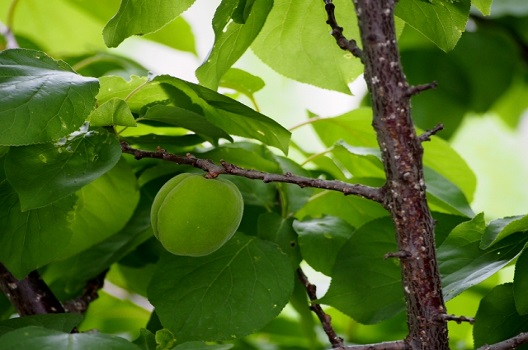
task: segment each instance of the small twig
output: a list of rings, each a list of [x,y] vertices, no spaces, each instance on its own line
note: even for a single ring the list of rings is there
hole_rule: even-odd
[[[405,341],[401,340],[399,341],[385,342],[373,344],[361,345],[354,345],[339,347],[334,350],[410,350],[411,348]]]
[[[97,276],[87,282],[82,294],[78,297],[72,300],[64,302],[64,308],[69,312],[82,314],[86,312],[90,303],[99,298],[98,291],[103,288],[105,279],[108,269],[106,269]]]
[[[430,137],[434,135],[440,131],[444,128],[443,124],[438,124],[433,128],[431,129],[426,131],[418,137],[419,141],[422,142],[430,141]]]
[[[282,174],[276,174],[241,168],[233,164],[222,161],[220,166],[209,160],[196,158],[192,155],[181,156],[169,153],[162,149],[155,151],[147,151],[139,150],[129,146],[126,142],[121,141],[121,146],[123,153],[127,153],[133,155],[136,159],[149,158],[154,158],[161,159],[177,163],[183,165],[187,165],[202,169],[207,172],[207,177],[214,178],[221,174],[225,174],[245,177],[251,179],[261,180],[266,183],[273,182],[278,182],[295,184],[302,188],[306,187],[326,189],[341,192],[346,195],[356,195],[382,204],[384,200],[383,189],[371,187],[359,184],[352,184],[336,180],[329,180],[317,179],[295,175],[290,173]]]
[[[328,17],[326,23],[329,24],[332,29],[331,34],[335,39],[339,47],[343,50],[351,52],[354,56],[363,59],[363,55],[362,51],[358,46],[356,41],[352,39],[350,40],[346,39],[343,34],[343,28],[339,26],[336,20],[334,12],[335,6],[332,2],[332,0],[324,0],[325,4],[325,9],[327,13]]]
[[[13,33],[4,23],[0,22],[0,35],[1,35],[5,38],[6,42],[6,47],[4,48],[8,49],[19,48],[19,46],[14,34]]]
[[[406,251],[399,251],[397,252],[391,252],[387,253],[384,255],[384,259],[394,258],[403,259],[409,259],[412,255],[410,252]]]
[[[33,271],[25,278],[21,280],[16,279],[4,265],[0,263],[0,289],[5,294],[20,316],[25,316],[38,314],[57,313],[64,313],[65,311],[62,305],[52,292],[46,283],[40,277],[37,271]]]
[[[318,317],[329,340],[329,341],[334,349],[343,349],[344,346],[342,338],[338,336],[332,326],[331,321],[331,317],[327,314],[324,311],[320,305],[315,303],[310,304],[310,308]],[[297,268],[297,274],[299,279],[304,286],[311,302],[317,300],[316,290],[316,286],[310,283],[307,277],[304,273],[301,268]]]
[[[467,322],[471,324],[474,324],[475,320],[474,318],[470,318],[463,316],[450,315],[446,314],[437,315],[440,320],[450,321],[454,321],[459,324],[460,324],[463,322]]]
[[[431,89],[435,89],[438,85],[436,81],[426,84],[418,85],[409,87],[406,92],[406,95],[409,97],[416,95],[420,93]]]
[[[517,335],[516,336],[495,344],[491,345],[484,345],[476,350],[513,350],[522,345],[528,343],[528,332],[524,332]]]

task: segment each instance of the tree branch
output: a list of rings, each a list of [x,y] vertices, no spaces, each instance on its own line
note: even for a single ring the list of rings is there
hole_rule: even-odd
[[[516,336],[498,343],[491,345],[485,345],[477,349],[478,350],[511,350],[515,349],[521,345],[526,344],[528,343],[528,332],[523,332],[525,333],[521,333]]]
[[[6,42],[6,44],[5,49],[9,49],[18,48],[19,46],[17,41],[12,31],[4,23],[0,22],[0,35],[1,35],[5,38]]]
[[[188,153],[185,157],[169,153],[162,149],[153,152],[140,150],[131,147],[125,142],[121,140],[121,146],[123,153],[127,153],[133,155],[136,159],[149,158],[156,158],[174,162],[178,164],[192,166],[206,171],[208,177],[214,178],[221,174],[226,174],[261,180],[266,183],[271,182],[278,182],[295,184],[302,188],[306,187],[326,189],[341,192],[346,195],[354,195],[369,199],[379,203],[383,203],[384,198],[382,189],[367,186],[359,184],[352,184],[336,180],[325,180],[299,176],[290,173],[280,174],[267,173],[255,170],[243,169],[233,164],[222,161],[220,166],[209,160],[197,158]]]
[[[320,305],[316,303],[311,303],[310,308],[318,317],[329,340],[329,341],[334,349],[341,349],[344,347],[343,343],[343,339],[337,335],[331,323],[331,317],[327,314],[324,311]],[[318,299],[316,293],[316,286],[310,283],[307,277],[304,273],[301,268],[297,268],[297,274],[299,279],[304,286],[307,292],[310,301],[312,302]]]
[[[68,312],[75,313],[80,313],[82,314],[86,312],[90,303],[99,298],[98,291],[103,288],[105,279],[108,269],[106,269],[97,276],[90,280],[88,280],[83,291],[81,295],[75,299],[64,302],[64,307]]]
[[[37,271],[33,271],[25,278],[21,280],[17,280],[3,264],[0,264],[0,289],[5,294],[20,316],[25,316],[38,314],[57,313],[64,313],[65,311],[62,305],[49,288],[47,284],[41,279]]]
[[[332,2],[332,0],[324,0],[325,4],[325,9],[327,13],[328,17],[326,23],[329,24],[332,29],[331,35],[335,38],[337,45],[343,50],[351,52],[355,56],[362,60],[362,52],[357,43],[354,39],[349,40],[344,37],[343,32],[343,28],[339,26],[336,20],[334,12],[335,6]]]
[[[360,345],[356,345],[344,346],[339,348],[335,348],[335,350],[410,350],[411,348],[407,345],[405,341],[401,340],[400,341],[386,342],[378,343],[374,344]]]

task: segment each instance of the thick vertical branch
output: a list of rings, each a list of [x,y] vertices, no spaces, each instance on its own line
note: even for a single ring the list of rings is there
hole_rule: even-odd
[[[448,349],[447,323],[444,317],[445,310],[435,252],[433,219],[427,205],[422,162],[423,151],[420,140],[416,135],[410,113],[410,96],[422,90],[410,87],[402,70],[396,39],[394,23],[394,12],[395,0],[354,0],[359,23],[363,48],[362,58],[365,65],[365,78],[371,95],[374,115],[373,124],[377,134],[387,178],[385,189],[385,207],[390,211],[396,230],[402,274],[402,280],[407,309],[409,334],[406,340],[411,349]]]

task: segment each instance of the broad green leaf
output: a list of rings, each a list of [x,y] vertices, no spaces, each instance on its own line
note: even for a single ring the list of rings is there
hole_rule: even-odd
[[[338,254],[341,248],[354,232],[354,228],[344,220],[336,217],[327,216],[317,219],[309,219],[301,221],[295,221],[293,227],[299,236],[299,244],[304,260],[314,269],[328,276],[330,276]]]
[[[222,77],[219,83],[221,87],[232,89],[241,93],[253,100],[254,93],[264,88],[265,84],[264,80],[257,76],[251,74],[243,70],[235,68],[230,68]]]
[[[471,0],[471,5],[475,6],[483,15],[488,16],[490,15],[490,12],[492,5],[493,0]]]
[[[215,41],[212,50],[204,63],[197,69],[196,74],[201,84],[211,89],[216,90],[222,77],[228,70],[242,55],[246,51],[260,31],[266,21],[267,16],[273,6],[274,0],[225,0],[218,6],[213,19],[213,27],[215,34]]]
[[[287,256],[273,243],[240,234],[236,234],[226,245],[210,255],[198,258],[183,257],[166,254],[162,256],[148,290],[149,299],[155,307],[163,326],[172,331],[179,341],[198,340],[220,340],[233,339],[255,332],[277,316],[288,301],[293,289],[293,269]]]
[[[513,291],[513,285],[510,283],[497,286],[487,295],[481,301],[475,318],[476,320],[473,331],[474,343],[476,349],[487,344],[494,344],[501,341],[515,336],[522,332],[528,331],[528,316],[521,316],[516,312]],[[526,350],[526,345],[516,348]]]
[[[337,217],[344,220],[354,227],[359,227],[367,222],[377,218],[389,215],[387,211],[378,203],[355,196],[347,196],[337,191],[325,191],[318,192],[312,196],[306,205],[294,215],[296,218],[302,220],[307,217],[318,218],[328,215]]]
[[[470,0],[430,0],[426,1],[420,0],[401,0],[396,7],[396,15],[408,24],[420,32],[444,51],[449,51],[453,49],[457,43],[465,29],[466,23],[468,19],[471,2]]]
[[[485,224],[482,212],[470,221],[462,223],[455,228],[438,249],[437,255],[439,263],[439,268],[442,275],[443,292],[445,300],[450,300],[465,290],[483,281],[504,267],[514,259],[521,251],[528,240],[528,237],[524,237],[520,235],[508,237],[492,247],[485,250],[480,249],[479,246],[485,228]]]
[[[193,342],[188,342],[181,344],[180,344],[173,348],[173,350],[226,350],[230,349],[235,345],[233,344],[207,344],[203,342],[195,341],[191,341]]]
[[[190,98],[191,102],[202,109],[206,119],[230,134],[255,139],[279,149],[286,154],[289,146],[290,132],[283,128],[280,124],[269,118],[238,102],[216,92],[196,84],[190,83],[183,80],[166,75],[154,77],[153,83],[167,84],[182,92]]]
[[[73,233],[68,226],[74,216],[74,207],[77,199],[75,195],[71,195],[48,206],[38,209],[22,212],[17,194],[8,182],[1,170],[0,173],[0,214],[0,226],[3,230],[0,236],[0,260],[19,280],[37,268],[43,266],[61,256]],[[3,158],[0,161],[3,166]]]
[[[54,143],[49,143],[11,148],[6,159],[5,167],[7,178],[19,195],[22,209],[24,211],[45,206],[59,199],[66,197],[102,175],[113,167],[119,160],[121,153],[121,148],[115,136],[103,129],[89,130],[87,124],[78,131]]]
[[[98,87],[97,79],[77,75],[68,65],[61,61],[56,61],[42,52],[33,50],[21,49],[12,49],[0,52],[0,145],[24,145],[40,143],[56,140],[78,129],[83,123],[95,105],[95,97]]]
[[[65,332],[71,332],[73,328],[79,325],[83,318],[81,314],[66,313],[60,314],[47,314],[33,315],[13,318],[0,322],[0,336],[12,330],[29,326],[38,326],[49,329]]]
[[[515,267],[515,272],[514,277],[513,288],[516,310],[521,315],[528,315],[528,295],[526,292],[528,289],[528,250],[525,249],[520,255],[517,260]]]
[[[339,48],[329,33],[331,28],[326,24],[326,14],[323,3],[318,0],[299,1],[295,0],[275,0],[273,8],[269,14],[265,24],[252,46],[255,53],[266,64],[279,73],[289,78],[305,83],[328,89],[350,94],[350,90],[347,84],[351,82],[362,72],[363,68],[359,60]],[[349,38],[360,38],[354,9],[351,1],[343,0],[335,0],[335,5],[338,10],[336,14],[338,23],[346,23],[345,36]]]
[[[157,31],[167,24],[172,21],[193,4],[195,0],[184,0],[176,2],[169,0],[161,0],[154,4],[147,0],[122,0],[120,7],[116,15],[110,19],[103,29],[103,35],[105,42],[108,47],[116,47],[125,39],[133,35],[145,35]]]
[[[142,188],[140,200],[131,218],[121,230],[117,233],[96,244],[80,253],[67,259],[51,263],[46,269],[43,276],[51,285],[54,291],[60,296],[66,298],[71,298],[73,293],[76,293],[82,289],[87,281],[95,277],[114,263],[119,261],[142,243],[152,237],[150,217],[150,210],[154,195],[162,184],[164,182],[160,182],[155,186],[149,184]]]
[[[507,217],[499,219],[494,220],[487,226],[482,238],[480,246],[483,250],[495,244],[505,238],[514,233],[528,231],[528,215],[524,216],[519,216]]]
[[[139,350],[137,346],[120,337],[103,334],[94,332],[90,333],[65,333],[54,330],[33,326],[21,328],[5,334],[0,337],[0,350],[16,350],[20,349],[29,350],[56,349],[54,350],[81,350],[92,349],[96,343],[98,348],[112,350]]]
[[[342,247],[338,253],[332,273],[332,281],[329,289],[323,298],[317,302],[329,305],[334,307],[363,324],[373,324],[392,317],[404,310],[405,306],[402,289],[400,268],[397,259],[384,259],[384,254],[397,251],[394,228],[390,218],[382,218],[368,223],[357,229]]]
[[[266,213],[259,216],[258,220],[257,237],[261,239],[273,242],[279,246],[283,252],[289,256],[293,267],[297,267],[303,259],[300,253],[297,235],[292,226],[293,222],[293,218],[282,218],[278,213]]]
[[[313,188],[302,188],[296,184],[280,183],[275,184],[279,190],[279,192],[281,203],[282,217],[289,217],[300,209],[309,201],[310,197],[313,193]],[[287,158],[279,156],[275,156],[275,159],[279,165],[282,174],[294,174],[299,176],[310,177],[310,173],[301,166],[293,161]]]
[[[344,141],[338,141],[334,147],[332,153],[339,164],[343,166],[353,177],[368,177],[385,179],[385,174],[381,160],[381,154],[379,149],[377,148],[354,146],[348,144]]]
[[[147,110],[146,114],[137,120],[140,121],[155,121],[164,123],[172,126],[184,128],[193,131],[200,136],[205,138],[214,143],[217,143],[220,138],[223,138],[232,141],[232,138],[223,130],[207,120],[204,116],[193,111],[185,108],[171,106],[155,105]]]
[[[139,77],[132,75],[128,81],[119,76],[104,76],[99,79],[101,87],[97,96],[97,100],[100,105],[114,98],[119,98],[125,100],[133,113],[139,114],[144,106],[156,103],[165,103],[167,99],[167,95],[163,89],[159,84],[150,84],[150,83],[147,77]]]
[[[433,170],[427,167],[424,167],[424,173],[426,184],[428,200],[430,206],[433,211],[445,212],[451,214],[467,216],[471,218],[475,215],[472,210],[466,198],[460,189],[440,174]]]
[[[222,160],[235,164],[240,167],[249,168],[262,171],[274,173],[280,173],[281,170],[273,153],[268,148],[263,145],[246,142],[234,142],[236,143],[222,145],[201,154],[200,156],[218,162]]]
[[[134,127],[137,125],[135,120],[127,104],[124,100],[118,98],[114,98],[102,104],[89,115],[88,120],[92,127],[101,126],[117,126],[115,125]]]
[[[148,330],[144,328],[140,328],[140,336],[133,341],[134,344],[138,345],[140,349],[145,350],[156,350],[157,345],[154,334]]]
[[[140,197],[136,178],[127,162],[122,159],[115,167],[105,174],[76,192],[78,198],[75,209],[74,219],[70,224],[73,234],[66,248],[62,253],[64,257],[68,257],[88,248],[112,236],[124,227],[133,214]]]
[[[147,135],[133,136],[127,136],[121,137],[121,139],[131,145],[141,149],[156,150],[158,146],[163,146],[163,149],[173,153],[184,153],[186,149],[190,146],[198,145],[206,141],[205,139],[198,135],[194,134],[181,135],[181,136],[173,135],[175,136],[152,134],[145,134]]]
[[[232,182],[237,185],[242,194],[245,205],[258,206],[265,208],[267,211],[271,211],[276,204],[277,189],[275,185],[270,183],[265,183],[261,181],[249,179],[244,177],[231,176],[227,178]]]

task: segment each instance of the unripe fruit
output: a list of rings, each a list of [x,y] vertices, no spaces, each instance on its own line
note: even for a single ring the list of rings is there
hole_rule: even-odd
[[[168,251],[176,255],[191,256],[195,257],[207,255],[215,251],[231,238],[236,231],[241,221],[243,212],[243,201],[241,193],[233,183],[223,179],[207,179],[200,175],[184,173],[176,176],[170,180],[160,189],[155,198],[151,210],[151,221],[154,235]]]

